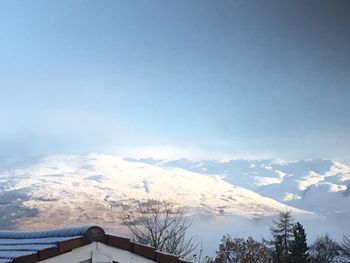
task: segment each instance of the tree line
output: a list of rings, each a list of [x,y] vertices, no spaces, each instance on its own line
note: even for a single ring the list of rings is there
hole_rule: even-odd
[[[190,258],[197,263],[350,263],[350,237],[344,236],[343,241],[339,242],[333,240],[331,236],[327,234],[319,237],[311,244],[307,244],[307,235],[303,226],[300,222],[296,222],[290,211],[281,212],[277,220],[273,220],[270,229],[272,238],[269,240],[258,241],[251,237],[245,239],[238,237],[233,238],[228,234],[223,236],[214,257],[203,257],[201,249],[201,242],[194,236],[188,236],[187,230],[191,227],[192,221],[183,216],[183,210],[174,207],[174,205],[168,202],[162,202],[152,200],[142,203],[138,203],[137,206],[124,212],[123,217],[123,221],[130,231],[134,241],[155,247],[158,250],[179,256],[185,258]]]
[[[303,226],[300,222],[296,222],[289,211],[279,213],[279,220],[273,220],[273,224],[270,228],[272,239],[259,242],[250,237],[246,239],[240,238],[233,238],[228,235],[223,236],[218,249],[214,258],[208,258],[206,262],[211,263],[350,263],[350,238],[345,236],[340,243],[332,239],[329,234],[318,237],[312,244],[308,245],[307,240],[307,235]]]

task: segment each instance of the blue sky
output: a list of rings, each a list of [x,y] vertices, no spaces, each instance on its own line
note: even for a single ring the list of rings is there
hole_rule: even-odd
[[[345,1],[145,1],[11,1],[0,2],[0,156],[100,152],[126,154],[174,155],[180,157],[225,157],[302,159],[307,158],[332,158],[350,163],[350,86],[350,5]]]

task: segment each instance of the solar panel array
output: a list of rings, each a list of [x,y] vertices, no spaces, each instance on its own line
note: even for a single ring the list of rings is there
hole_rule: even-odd
[[[74,228],[69,228],[65,229],[48,231],[32,232],[3,231],[0,231],[0,263],[10,262],[14,259],[18,257],[34,254],[41,250],[48,248],[58,246],[59,241],[64,241],[84,236],[86,234],[90,227],[84,227]]]

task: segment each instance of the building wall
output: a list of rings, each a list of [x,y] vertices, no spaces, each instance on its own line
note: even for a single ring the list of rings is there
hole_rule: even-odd
[[[94,242],[88,245],[72,250],[73,251],[39,262],[44,263],[60,263],[64,262],[75,263],[111,263],[115,262],[128,263],[154,263],[155,261],[147,259],[138,255],[136,255],[128,251],[112,247],[99,242]]]

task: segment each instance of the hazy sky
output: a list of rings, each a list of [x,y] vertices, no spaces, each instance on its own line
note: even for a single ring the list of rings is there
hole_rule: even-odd
[[[108,153],[168,155],[222,158],[227,156],[250,158],[269,157],[291,159],[314,158],[331,158],[350,162],[350,1],[344,1],[169,1],[117,1],[9,1],[0,1],[0,155],[104,152]]]

